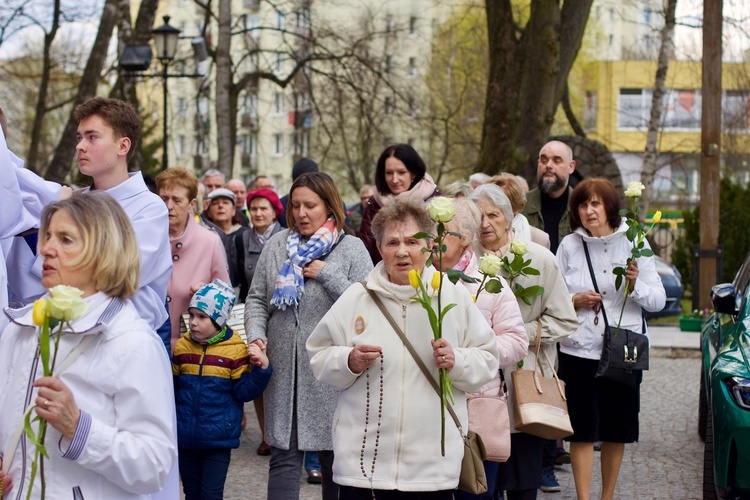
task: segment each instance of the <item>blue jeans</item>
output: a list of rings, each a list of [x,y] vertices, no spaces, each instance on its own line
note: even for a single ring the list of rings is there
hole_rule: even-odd
[[[476,495],[460,490],[456,490],[454,493],[455,500],[460,500],[481,499],[492,500],[494,497],[494,493],[497,473],[499,466],[499,462],[485,461],[483,463],[487,479],[488,489],[485,493]]]
[[[183,489],[186,500],[223,500],[223,492],[231,455],[231,449],[191,450],[179,449],[179,470],[183,485]]]
[[[306,451],[304,461],[304,467],[307,472],[314,470],[320,471],[321,468],[318,456],[318,452],[314,451]]]

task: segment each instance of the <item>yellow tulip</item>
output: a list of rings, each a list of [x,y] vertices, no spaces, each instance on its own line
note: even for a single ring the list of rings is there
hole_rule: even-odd
[[[433,275],[431,283],[433,290],[437,290],[440,288],[441,278],[441,273],[436,271]]]
[[[662,216],[662,212],[657,210],[652,219],[654,224],[656,224],[660,222]]]
[[[39,326],[43,326],[45,319],[47,315],[47,301],[44,299],[39,299],[34,302],[32,313],[32,317],[34,324]]]
[[[409,282],[411,286],[415,289],[419,289],[419,276],[416,270],[415,269],[411,269],[408,274]]]

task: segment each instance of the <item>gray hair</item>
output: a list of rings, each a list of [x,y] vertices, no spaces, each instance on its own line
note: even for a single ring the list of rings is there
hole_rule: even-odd
[[[371,230],[378,244],[382,243],[383,238],[386,228],[392,224],[403,223],[412,220],[416,223],[420,232],[429,233],[433,233],[435,229],[435,224],[430,217],[428,211],[424,202],[415,200],[397,198],[393,198],[391,202],[386,204],[381,208],[373,219]]]
[[[469,182],[475,182],[479,184],[483,184],[487,182],[490,178],[489,174],[484,173],[480,172],[479,173],[475,173],[469,176]]]
[[[442,191],[444,195],[457,198],[465,196],[469,196],[473,190],[469,182],[461,181],[456,181],[446,186]]]
[[[494,184],[483,184],[475,189],[469,198],[475,202],[484,199],[492,202],[495,206],[501,210],[504,216],[509,223],[512,223],[514,217],[511,202],[500,187]]]
[[[466,197],[455,199],[455,215],[449,224],[454,224],[456,231],[463,236],[468,238],[469,245],[476,246],[476,242],[481,220],[481,214],[474,201]]]
[[[220,176],[221,178],[221,182],[223,183],[226,181],[225,174],[222,172],[216,169],[209,169],[209,170],[205,172],[201,178],[201,182],[205,181],[208,177]]]

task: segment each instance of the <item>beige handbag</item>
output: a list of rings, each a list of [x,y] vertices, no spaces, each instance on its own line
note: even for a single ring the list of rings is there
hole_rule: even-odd
[[[459,489],[475,495],[485,493],[488,489],[487,480],[483,462],[487,455],[484,445],[480,436],[471,430],[464,434],[461,424],[451,405],[446,402],[446,408],[452,417],[464,443],[464,455],[462,460],[458,486]],[[361,281],[362,285],[396,332],[411,355],[440,398],[440,390],[437,382],[431,375],[429,371],[401,329],[386,310],[382,302],[375,292],[367,288],[366,281]]]
[[[565,383],[559,379],[545,351],[542,351],[552,372],[553,379],[544,377],[544,368],[539,362],[539,354],[541,347],[541,326],[538,322],[536,344],[536,366],[541,369],[541,374],[534,370],[516,370],[511,374],[515,397],[515,429],[522,432],[547,439],[559,439],[572,435],[573,431],[567,407],[567,402],[565,394]]]

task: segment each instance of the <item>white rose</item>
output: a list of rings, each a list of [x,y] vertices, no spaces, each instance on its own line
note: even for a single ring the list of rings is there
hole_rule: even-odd
[[[480,272],[491,277],[495,277],[500,270],[502,265],[501,259],[497,256],[493,254],[488,254],[481,257],[480,262],[479,268]]]
[[[646,186],[639,182],[629,182],[624,193],[626,197],[633,198],[641,197],[642,193]]]
[[[453,219],[455,215],[455,204],[454,200],[446,197],[436,197],[431,200],[428,209],[431,219],[437,222],[441,222],[446,223]]]
[[[63,285],[58,285],[50,289],[50,297],[48,301],[49,314],[51,318],[57,319],[61,321],[72,321],[82,316],[89,309],[89,304],[82,299],[83,292],[74,287]]]
[[[514,240],[510,246],[510,252],[515,255],[519,255],[521,256],[528,252],[527,245],[522,241],[518,240]]]

